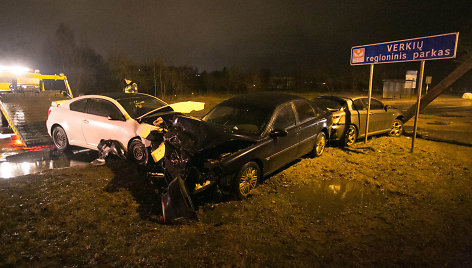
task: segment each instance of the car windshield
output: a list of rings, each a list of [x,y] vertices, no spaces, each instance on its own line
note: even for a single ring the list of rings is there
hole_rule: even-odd
[[[167,105],[166,103],[156,98],[150,96],[144,95],[134,95],[129,97],[118,99],[117,100],[132,118],[137,118],[149,112],[158,108],[163,107]]]
[[[322,98],[315,98],[313,101],[316,106],[323,108],[325,108],[331,111],[336,111],[341,110],[344,104],[342,100],[339,100],[330,98],[326,98],[320,97]]]
[[[228,105],[220,104],[208,113],[202,120],[214,124],[222,126],[227,129],[230,129],[233,133],[253,136],[257,136],[261,134],[268,122],[272,113],[271,111],[259,107],[244,105]]]

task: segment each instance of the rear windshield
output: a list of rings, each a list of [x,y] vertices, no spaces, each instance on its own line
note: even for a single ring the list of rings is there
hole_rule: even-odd
[[[329,98],[325,98],[321,97],[323,98],[315,98],[313,101],[316,106],[323,108],[325,108],[331,111],[335,110],[339,110],[343,107],[344,103],[344,101],[342,100]]]

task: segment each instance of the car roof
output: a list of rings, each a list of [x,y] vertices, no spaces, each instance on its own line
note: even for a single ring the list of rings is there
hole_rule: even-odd
[[[306,100],[299,96],[284,93],[274,92],[258,92],[256,93],[251,93],[239,95],[231,98],[222,102],[221,104],[231,105],[239,105],[244,104],[244,105],[261,107],[267,109],[273,109],[279,105],[293,100]]]
[[[339,100],[343,101],[349,99],[350,99],[350,98],[338,96],[326,95],[323,95],[315,97],[315,99],[328,99]]]
[[[116,100],[129,98],[135,96],[150,96],[150,95],[139,93],[134,93],[116,92],[106,92],[99,94],[95,94],[93,95],[104,96],[109,97]],[[153,97],[152,95],[151,97]]]

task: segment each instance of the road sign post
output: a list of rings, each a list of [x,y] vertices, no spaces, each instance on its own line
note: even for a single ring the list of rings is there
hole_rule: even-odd
[[[374,64],[371,64],[370,67],[370,76],[369,83],[368,102],[368,106],[366,123],[365,134],[365,144],[367,143],[368,135],[369,124],[370,118],[370,109],[372,90],[373,78]]]
[[[381,43],[351,47],[351,65],[371,65],[370,72],[369,88],[368,109],[366,124],[365,143],[367,142],[368,132],[368,127],[370,118],[370,108],[373,78],[373,65],[377,64],[414,61],[421,61],[421,68],[420,81],[418,89],[418,94],[417,107],[419,109],[420,103],[424,66],[426,60],[432,60],[454,58],[456,57],[457,45],[459,33],[453,33],[401,40]],[[416,136],[416,128],[419,110],[416,113],[414,134],[411,151],[412,153]]]

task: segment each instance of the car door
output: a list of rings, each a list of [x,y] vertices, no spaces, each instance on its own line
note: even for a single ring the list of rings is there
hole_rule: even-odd
[[[267,168],[268,172],[272,172],[293,160],[297,157],[298,129],[294,112],[291,103],[286,103],[276,110],[274,119],[268,130],[272,133],[285,133],[282,135],[270,135],[271,143],[269,152],[270,152],[269,156],[266,158],[268,167]]]
[[[367,117],[367,104],[364,104],[363,100],[360,98],[356,99],[354,99],[352,103],[352,107],[353,111],[351,113],[351,123],[355,125],[356,125],[358,132],[358,136],[362,136],[365,134],[365,130]]]
[[[119,141],[123,143],[124,139],[123,138],[127,125],[123,115],[119,109],[111,102],[105,99],[91,98],[88,103],[86,116],[82,122],[82,129],[86,142],[89,147],[97,147],[101,139],[110,139]],[[127,141],[123,145],[127,146]]]
[[[373,98],[371,100],[371,112],[369,121],[369,132],[376,132],[383,131],[387,128],[386,124],[387,124],[389,120],[389,116],[387,112],[385,111],[384,106],[381,102]],[[363,100],[367,103],[368,99]]]
[[[297,124],[299,139],[298,149],[297,153],[297,157],[305,155],[313,150],[315,143],[316,137],[322,128],[322,121],[315,117],[321,116],[319,112],[313,109],[313,108],[310,104],[303,100],[295,100],[294,104],[297,116]]]
[[[86,115],[86,111],[87,103],[89,99],[88,98],[84,98],[71,102],[69,105],[69,110],[67,117],[67,119],[70,123],[67,128],[69,143],[73,145],[82,146],[86,145],[86,141],[82,129],[82,124],[81,122],[85,119]]]

